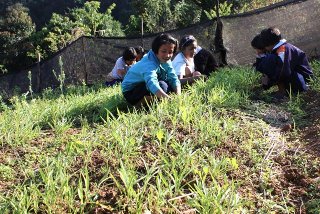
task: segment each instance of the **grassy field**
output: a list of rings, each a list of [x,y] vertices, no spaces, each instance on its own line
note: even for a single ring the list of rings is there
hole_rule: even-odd
[[[306,95],[293,96],[283,102],[275,102],[270,97],[270,91],[257,91],[259,75],[250,68],[245,67],[223,68],[204,83],[200,81],[183,91],[182,96],[174,96],[169,100],[157,101],[145,109],[136,109],[126,104],[121,94],[120,87],[106,88],[102,85],[70,87],[64,90],[47,90],[40,96],[33,95],[32,99],[26,96],[14,97],[7,103],[0,101],[0,213],[258,213],[320,213],[320,187],[319,154],[316,149],[310,149],[311,143],[318,143],[320,122],[314,114],[310,115],[311,108],[320,93],[320,82],[317,78],[311,82],[311,91]],[[320,63],[315,61],[312,65],[317,77],[320,73]],[[313,127],[311,138],[307,138],[304,134],[308,133],[308,127]]]

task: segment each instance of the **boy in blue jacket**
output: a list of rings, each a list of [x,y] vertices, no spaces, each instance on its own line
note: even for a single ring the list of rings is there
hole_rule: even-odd
[[[181,94],[181,89],[180,82],[173,68],[171,59],[177,48],[177,40],[168,34],[161,34],[155,38],[152,44],[152,50],[149,51],[147,55],[129,69],[122,82],[122,91],[125,98],[130,104],[140,106],[152,100],[154,96],[161,98],[167,98],[169,97],[168,93],[173,92],[177,94]]]

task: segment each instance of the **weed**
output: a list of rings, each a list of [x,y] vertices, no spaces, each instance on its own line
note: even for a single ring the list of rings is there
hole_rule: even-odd
[[[121,93],[121,87],[106,88],[99,84],[89,88],[84,85],[64,87],[65,81],[64,76],[55,75],[61,84],[58,90],[47,89],[41,96],[34,96],[32,100],[17,96],[12,98],[9,105],[2,102],[0,116],[0,141],[2,146],[0,150],[0,176],[5,186],[5,191],[0,193],[0,213],[89,213],[93,212],[134,213],[152,212],[157,213],[177,213],[187,211],[203,213],[247,213],[294,212],[296,199],[290,193],[291,186],[282,185],[279,193],[275,192],[274,184],[280,185],[284,180],[278,177],[279,163],[274,160],[283,152],[292,149],[291,142],[275,128],[263,121],[262,111],[269,111],[273,104],[255,103],[249,99],[253,85],[257,84],[257,74],[247,67],[223,68],[214,74],[206,81],[198,81],[191,87],[184,89],[181,96],[174,96],[169,100],[154,101],[147,109],[138,110],[127,105]],[[286,106],[272,106],[276,109],[290,110],[297,121],[304,116],[302,96],[292,97]],[[290,156],[287,164],[294,164],[307,176],[312,172],[306,169],[311,159],[296,154]],[[315,185],[309,196],[312,200],[305,204],[310,213],[317,209],[318,196]],[[312,169],[315,174],[318,168],[315,164]],[[311,86],[316,86],[317,82],[312,82]],[[61,60],[61,75],[63,71]]]

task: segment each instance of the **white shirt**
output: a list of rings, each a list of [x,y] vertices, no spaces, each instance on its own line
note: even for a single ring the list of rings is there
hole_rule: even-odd
[[[189,66],[191,73],[193,73],[195,69],[193,58],[189,60],[186,59],[182,52],[178,53],[172,62],[173,67],[175,71],[178,76],[182,75],[185,76],[185,72],[186,66]]]
[[[123,59],[123,57],[119,57],[116,62],[115,65],[110,74],[112,75],[110,76],[114,79],[123,79],[123,76],[121,76],[116,72],[120,69],[121,70],[127,69],[128,67]]]

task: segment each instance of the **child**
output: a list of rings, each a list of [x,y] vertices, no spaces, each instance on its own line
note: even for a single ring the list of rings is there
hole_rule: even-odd
[[[177,40],[168,34],[161,34],[156,37],[152,43],[152,49],[137,63],[130,68],[122,83],[122,91],[125,98],[131,105],[139,106],[143,105],[153,99],[154,95],[159,98],[169,98],[168,93],[173,92],[177,94],[181,94],[181,88],[179,80],[173,69],[171,59],[177,48]]]
[[[197,46],[196,51],[194,58],[195,69],[200,72],[200,73],[208,76],[218,68],[218,65],[213,55],[210,51],[203,48],[199,46]]]
[[[139,46],[135,47],[135,49],[137,54],[136,58],[136,62],[140,61],[145,54],[145,51],[143,47]]]
[[[201,77],[201,73],[199,71],[195,71],[194,59],[193,58],[195,54],[195,51],[197,47],[197,42],[195,38],[191,35],[182,38],[180,42],[180,47],[179,45],[180,52],[177,54],[172,62],[174,69],[180,80],[182,85],[189,84],[191,84]]]
[[[256,63],[254,65],[257,71],[261,72],[263,75],[261,81],[262,79],[262,85],[264,89],[268,89],[272,86],[277,84],[279,77],[282,63],[280,58],[277,55],[268,53],[266,51],[260,34],[259,34],[255,36],[251,42],[251,46],[255,49],[257,55],[256,59]]]
[[[107,80],[105,84],[108,86],[112,86],[118,83],[122,82],[123,77],[124,77],[128,70],[136,61],[137,54],[135,48],[131,47],[129,47],[125,49],[121,57],[118,58],[114,67],[111,72],[107,75]]]
[[[308,89],[307,83],[309,79],[313,77],[313,73],[310,66],[306,55],[303,51],[289,43],[287,43],[285,39],[282,39],[281,34],[279,29],[274,27],[270,27],[261,31],[261,38],[264,46],[266,50],[278,56],[281,60],[281,65],[277,83],[279,91],[278,90],[279,94],[286,95],[291,92],[296,93],[304,91]]]

